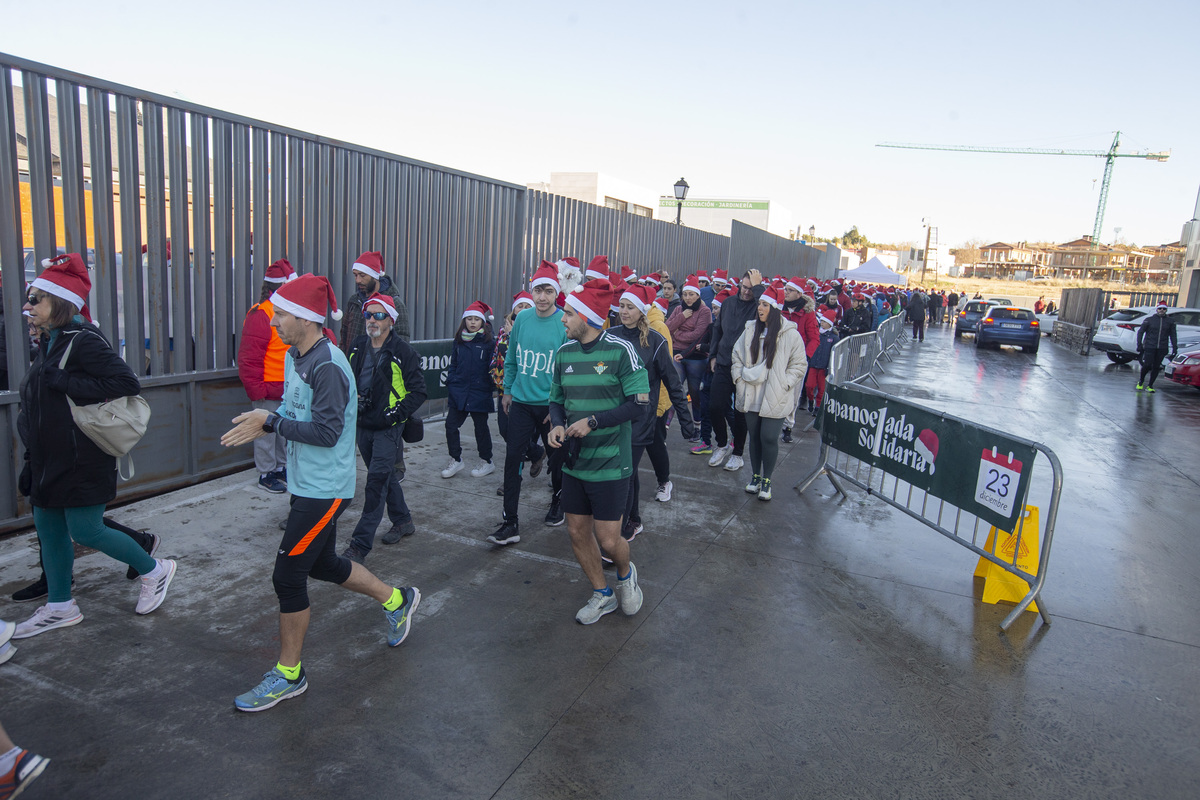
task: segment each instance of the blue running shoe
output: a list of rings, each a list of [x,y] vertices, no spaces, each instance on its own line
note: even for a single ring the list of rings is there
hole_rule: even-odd
[[[242,711],[255,712],[269,709],[283,700],[293,698],[307,691],[307,682],[302,666],[298,680],[289,681],[276,667],[263,676],[262,682],[250,691],[235,698],[235,708]]]
[[[404,599],[403,604],[394,611],[384,611],[389,625],[388,636],[388,645],[394,648],[404,641],[410,630],[412,618],[421,600],[420,590],[415,587],[402,587],[400,590]]]

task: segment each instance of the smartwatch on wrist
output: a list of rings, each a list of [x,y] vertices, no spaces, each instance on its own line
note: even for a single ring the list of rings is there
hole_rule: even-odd
[[[596,430],[598,427],[598,423],[596,419],[595,415],[590,415],[587,421],[588,425],[591,430]]]
[[[274,433],[276,428],[276,425],[279,419],[278,415],[270,412],[267,418],[262,425],[263,432]]]

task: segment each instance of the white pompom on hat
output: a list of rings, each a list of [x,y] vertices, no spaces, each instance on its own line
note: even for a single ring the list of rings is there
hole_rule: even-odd
[[[327,309],[331,309],[329,316],[334,320],[341,320],[342,314],[338,307],[333,289],[326,277],[306,274],[282,285],[271,297],[271,302],[275,307],[299,318],[319,323],[324,323]],[[369,297],[368,302],[373,302]]]

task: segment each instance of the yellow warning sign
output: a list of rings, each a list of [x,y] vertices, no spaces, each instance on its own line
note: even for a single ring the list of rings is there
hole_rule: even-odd
[[[1025,506],[1024,522],[1016,525],[1020,531],[1019,542],[1017,533],[1000,531],[994,526],[990,529],[984,548],[1006,562],[1015,563],[1017,568],[1031,575],[1037,575],[1040,561],[1039,528],[1039,509],[1035,506]],[[994,604],[1000,602],[1016,604],[1028,594],[1030,588],[1027,582],[981,556],[973,575],[984,579],[983,601]],[[1036,602],[1031,604],[1027,610],[1037,612]]]

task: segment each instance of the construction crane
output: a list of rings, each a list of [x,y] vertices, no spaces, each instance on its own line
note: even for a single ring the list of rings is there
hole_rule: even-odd
[[[879,147],[928,150],[1040,155],[1083,156],[1104,158],[1106,162],[1092,236],[1093,249],[1099,245],[1102,227],[1114,163],[1117,158],[1135,158],[1161,162],[1166,162],[1171,154],[1170,150],[1163,152],[1134,152],[1126,153],[1118,152],[1121,132],[1117,131],[1109,149],[1105,151],[1092,150],[982,147],[959,145],[932,145],[884,142],[877,145]]]

